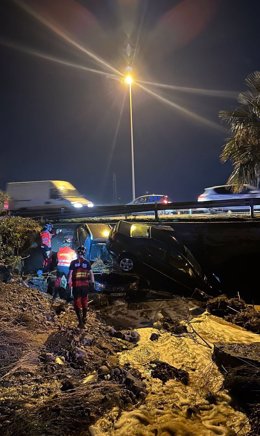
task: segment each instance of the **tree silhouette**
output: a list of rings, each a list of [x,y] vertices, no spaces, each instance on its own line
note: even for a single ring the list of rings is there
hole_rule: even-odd
[[[231,131],[231,135],[224,146],[220,157],[223,162],[231,161],[233,168],[232,172],[227,182],[235,185],[235,190],[239,191],[243,184],[247,183],[259,187],[260,173],[260,71],[256,71],[246,78],[246,83],[248,90],[239,94],[238,101],[241,104],[233,111],[221,111],[219,114],[220,118],[226,123]]]

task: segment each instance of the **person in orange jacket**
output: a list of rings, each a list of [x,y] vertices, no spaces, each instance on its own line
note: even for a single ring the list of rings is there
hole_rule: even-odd
[[[53,232],[53,228],[52,224],[45,224],[40,234],[41,242],[41,249],[43,257],[43,271],[45,272],[49,271],[51,263],[51,254],[52,242],[52,238],[54,234]]]
[[[63,243],[63,244],[59,249],[57,253],[57,273],[62,274],[63,274],[67,277],[69,273],[69,269],[71,262],[77,258],[76,252],[71,247],[71,240],[70,238],[66,238]]]

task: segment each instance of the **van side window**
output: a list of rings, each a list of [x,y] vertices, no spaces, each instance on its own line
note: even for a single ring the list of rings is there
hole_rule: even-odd
[[[50,199],[59,199],[61,197],[60,194],[60,193],[57,188],[51,188],[50,191]]]

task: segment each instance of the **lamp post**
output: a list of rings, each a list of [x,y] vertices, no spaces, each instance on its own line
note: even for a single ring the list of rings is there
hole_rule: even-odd
[[[124,79],[124,82],[128,85],[129,89],[129,102],[130,122],[130,133],[131,153],[131,161],[132,181],[132,200],[134,200],[136,196],[135,191],[135,175],[134,154],[134,148],[133,127],[133,114],[132,93],[132,89],[133,79],[131,75],[127,74]]]

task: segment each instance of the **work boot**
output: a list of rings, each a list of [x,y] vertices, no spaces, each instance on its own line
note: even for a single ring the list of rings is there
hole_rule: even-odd
[[[87,308],[83,308],[83,315],[82,319],[84,326],[86,324],[87,312]]]
[[[77,308],[78,309],[75,309],[76,314],[79,322],[78,327],[79,328],[83,328],[84,326],[83,322],[81,309]]]

